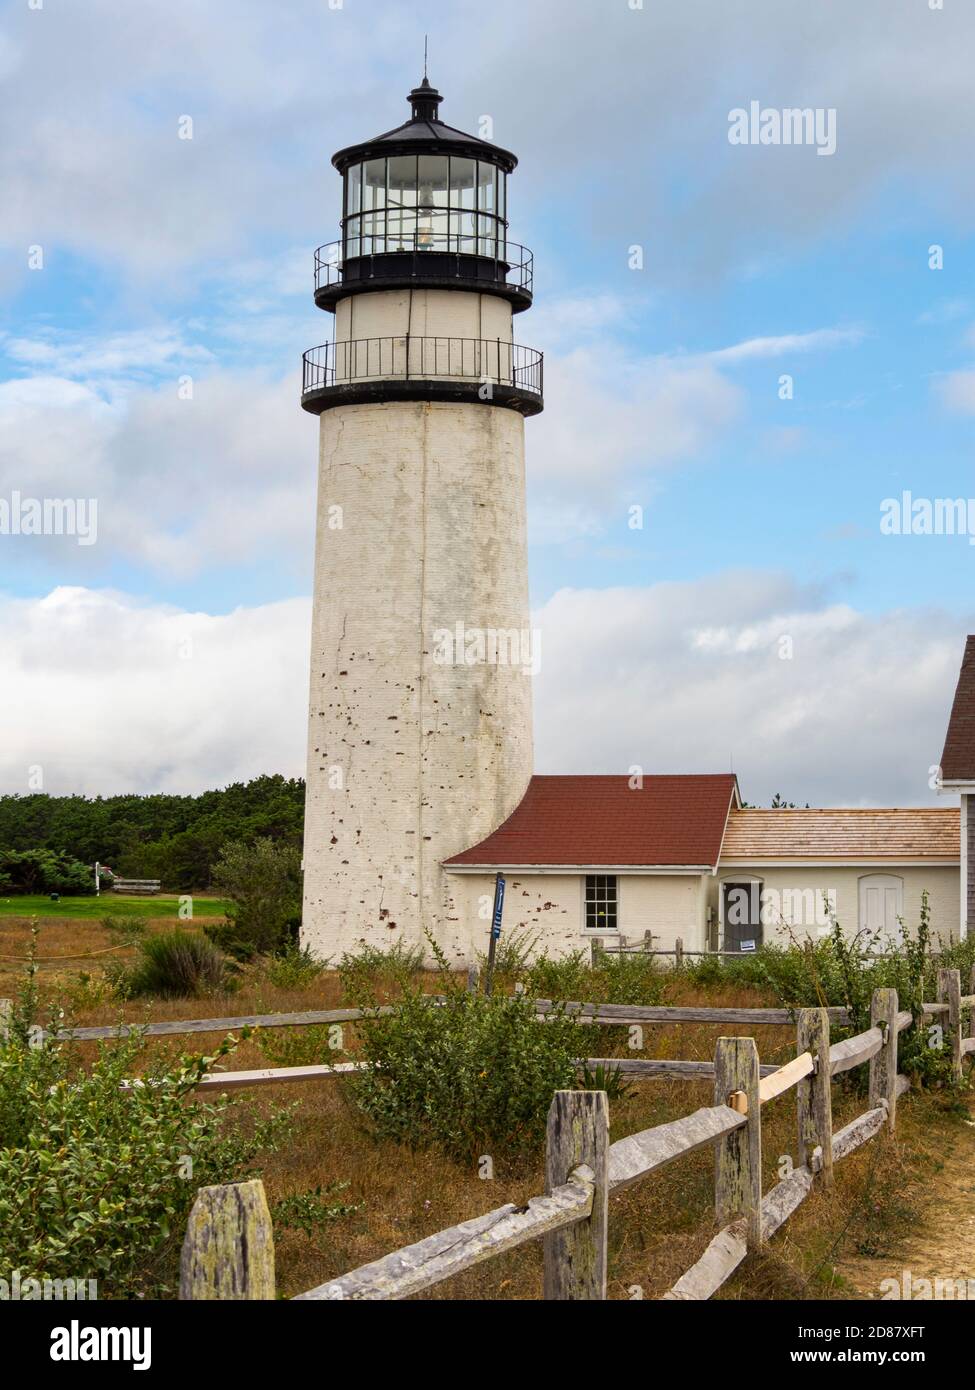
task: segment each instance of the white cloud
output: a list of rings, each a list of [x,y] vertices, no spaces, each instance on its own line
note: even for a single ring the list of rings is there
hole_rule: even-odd
[[[316,477],[315,427],[312,418],[300,410],[298,378],[275,380],[260,372],[194,374],[192,399],[181,398],[176,384],[187,362],[173,360],[170,379],[152,389],[122,383],[107,401],[91,383],[72,382],[56,376],[14,380],[0,386],[0,497],[19,490],[24,496],[94,498],[98,504],[98,545],[82,549],[62,538],[3,538],[3,552],[26,570],[35,558],[47,564],[56,557],[60,579],[91,579],[119,559],[144,566],[153,574],[179,580],[227,565],[274,563],[305,579],[311,558]],[[100,360],[109,365],[114,349],[106,348]]]
[[[942,400],[949,409],[966,414],[975,414],[975,370],[964,370],[951,373],[938,384]]]
[[[748,360],[769,358],[857,344],[863,340],[865,334],[862,328],[852,327],[844,329],[834,328],[816,330],[805,333],[753,338],[707,354],[710,360],[718,362],[735,363]]]
[[[783,577],[743,572],[654,587],[558,591],[533,617],[542,634],[542,670],[536,682],[536,768],[542,772],[624,772],[636,764],[648,773],[737,771],[746,800],[766,804],[776,790],[799,803],[872,805],[930,803],[929,768],[939,760],[967,627],[963,619],[935,610],[865,614]],[[781,659],[783,638],[792,639],[792,659]]]
[[[119,593],[62,587],[39,599],[0,599],[0,726],[5,730],[0,751],[0,791],[28,792],[29,768],[42,768],[44,790],[52,794],[168,791],[193,792],[267,772],[303,775],[307,711],[310,602],[301,598],[215,616],[156,604],[144,605]]]
[[[774,792],[814,804],[913,804],[933,801],[926,780],[940,753],[966,629],[965,621],[938,611],[865,614],[781,576],[739,572],[653,587],[560,591],[533,616],[542,633],[542,670],[535,684],[536,768],[542,772],[685,772],[737,770],[746,799],[766,804]],[[196,791],[271,770],[296,775],[304,768],[311,603],[304,598],[212,615],[148,603],[110,591],[62,587],[39,599],[0,599],[0,728],[0,791],[26,791],[30,767],[41,765],[47,792]],[[792,660],[779,658],[784,636],[794,644]]]

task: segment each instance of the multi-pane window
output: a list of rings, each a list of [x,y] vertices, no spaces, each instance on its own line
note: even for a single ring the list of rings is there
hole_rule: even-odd
[[[586,875],[585,886],[585,924],[587,929],[617,931],[618,881],[616,875]]]
[[[345,174],[345,254],[347,258],[407,250],[452,252],[504,259],[505,251],[506,174],[491,163],[460,156],[434,155],[404,155],[373,159],[350,167]]]

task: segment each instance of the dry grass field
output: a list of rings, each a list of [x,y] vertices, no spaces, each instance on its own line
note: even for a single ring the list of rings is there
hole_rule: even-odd
[[[242,1121],[275,1105],[295,1105],[293,1134],[281,1151],[269,1155],[262,1172],[270,1201],[340,1182],[349,1184],[339,1198],[357,1210],[307,1235],[293,1229],[277,1231],[278,1288],[285,1297],[296,1294],[427,1235],[511,1201],[519,1204],[544,1189],[542,1162],[511,1164],[495,1153],[493,1180],[431,1152],[416,1152],[370,1139],[346,1081],[328,1080],[238,1093]],[[750,1257],[719,1295],[731,1299],[872,1297],[863,1261],[892,1258],[924,1226],[925,1210],[947,1155],[965,1131],[961,1111],[935,1095],[908,1096],[899,1107],[897,1133],[866,1145],[837,1167],[835,1189],[806,1201],[760,1257]],[[45,923],[40,936],[40,986],[45,997],[64,999],[76,1024],[229,1016],[337,1007],[343,1002],[338,975],[328,970],[307,988],[275,989],[262,969],[246,970],[238,992],[208,999],[118,1004],[106,991],[104,962],[133,952],[98,922],[70,921]],[[713,1233],[713,1154],[706,1149],[684,1158],[611,1199],[609,1297],[658,1297],[700,1256]],[[533,1299],[541,1296],[541,1249],[530,1246],[486,1263],[421,1296],[434,1299]],[[762,1062],[781,1063],[795,1054],[794,1030],[787,1028],[647,1025],[644,1056],[710,1060],[718,1033],[755,1035]],[[635,1083],[628,1097],[610,1103],[613,1140],[713,1103],[710,1082],[647,1080]],[[796,1151],[794,1090],[770,1103],[763,1115],[764,1186],[778,1181],[780,1165]],[[678,977],[668,986],[667,1003],[754,1007],[774,1002],[756,989],[693,989]],[[0,997],[13,995],[30,934],[26,919],[0,920]],[[234,1070],[282,1064],[280,1048],[298,1043],[298,1029],[274,1029],[243,1042],[229,1064]],[[865,1097],[846,1079],[834,1085],[834,1129],[866,1108]],[[219,1034],[152,1040],[153,1051],[206,1051],[218,1042]],[[593,1027],[592,1055],[620,1053],[620,1030]],[[157,919],[149,930],[172,927],[172,919]],[[354,1052],[354,1024],[345,1045]],[[389,997],[380,980],[376,997]]]

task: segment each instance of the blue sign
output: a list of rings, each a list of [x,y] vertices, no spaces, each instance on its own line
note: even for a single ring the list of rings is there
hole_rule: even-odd
[[[495,940],[499,939],[501,932],[505,887],[505,880],[503,876],[497,875],[492,927],[492,938]]]

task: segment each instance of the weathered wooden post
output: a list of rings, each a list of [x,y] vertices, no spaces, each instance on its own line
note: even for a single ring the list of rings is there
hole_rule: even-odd
[[[898,1066],[898,1034],[896,1024],[899,1009],[897,991],[892,989],[877,989],[872,994],[870,1019],[871,1027],[879,1027],[883,1035],[883,1047],[869,1060],[869,1102],[872,1109],[884,1102],[887,1104],[887,1129],[892,1132],[895,1128]]]
[[[555,1091],[547,1119],[546,1193],[568,1182],[573,1170],[585,1164],[594,1174],[593,1204],[589,1219],[543,1237],[544,1263],[543,1297],[547,1300],[568,1301],[605,1300],[607,1269],[609,1114],[605,1091]]]
[[[206,1187],[199,1189],[188,1223],[181,1256],[180,1299],[221,1301],[270,1300],[275,1299],[275,1278],[273,1228],[263,1184],[259,1178],[241,1183]]]
[[[467,978],[467,992],[472,993],[477,993],[479,984],[479,970],[476,964],[472,964],[468,967]]]
[[[643,944],[644,953],[651,953],[653,949],[653,934],[651,930],[647,929],[644,933]],[[973,979],[975,979],[975,966],[973,966]]]
[[[601,962],[602,955],[605,949],[603,939],[594,936],[591,941],[591,964],[592,968],[596,968]]]
[[[797,1033],[797,1056],[809,1051],[816,1064],[816,1072],[797,1083],[798,1146],[800,1165],[807,1165],[816,1175],[816,1184],[828,1189],[833,1183],[831,1083],[829,1015],[824,1007],[799,1010]]]
[[[960,1083],[963,1074],[962,1066],[961,1009],[960,971],[956,969],[939,969],[937,977],[937,997],[939,1003],[946,1003],[948,1007],[947,1015],[942,1014],[942,1020],[946,1019],[950,1035],[952,1058],[952,1079]]]
[[[8,998],[2,998],[0,1001],[0,1041],[5,1041],[9,1038],[11,1017],[13,1008],[12,1001]]]
[[[681,971],[684,963],[684,947],[682,937],[677,937],[675,943],[675,971]]]
[[[723,1225],[742,1215],[746,1217],[748,1246],[753,1249],[761,1245],[763,1237],[761,1211],[761,1120],[759,1090],[760,1070],[756,1044],[753,1038],[718,1038],[715,1055],[715,1105],[729,1105],[747,1115],[747,1124],[718,1141],[716,1147],[715,1202],[717,1220]]]

